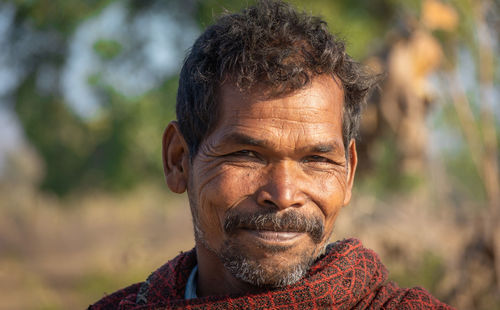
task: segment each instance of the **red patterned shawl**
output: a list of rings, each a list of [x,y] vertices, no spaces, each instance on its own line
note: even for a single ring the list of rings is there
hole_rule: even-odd
[[[422,288],[402,289],[392,282],[386,283],[387,271],[374,252],[363,247],[360,241],[355,239],[349,239],[329,245],[326,252],[311,268],[305,277],[293,285],[263,293],[240,296],[219,296],[185,300],[184,293],[188,277],[192,269],[196,264],[196,255],[194,250],[181,254],[158,269],[144,282],[135,284],[105,297],[95,304],[89,307],[90,310],[98,310],[117,309],[121,310],[172,309],[321,309],[453,309],[447,305],[437,300]]]

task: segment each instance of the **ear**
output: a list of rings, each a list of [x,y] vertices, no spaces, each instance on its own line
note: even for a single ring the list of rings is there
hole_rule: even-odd
[[[347,175],[346,192],[344,198],[344,206],[348,204],[350,202],[352,194],[352,190],[354,181],[355,173],[357,165],[357,157],[356,144],[354,139],[351,139],[349,145],[348,149],[349,154],[347,170]]]
[[[174,193],[183,193],[187,188],[189,173],[189,150],[185,141],[179,129],[178,123],[172,120],[166,128],[163,135],[162,144],[162,155],[165,178],[168,186]]]

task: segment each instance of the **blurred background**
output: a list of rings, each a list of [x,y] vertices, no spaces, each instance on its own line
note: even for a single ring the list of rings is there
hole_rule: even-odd
[[[161,158],[161,137],[163,129],[174,116],[178,73],[186,51],[205,27],[224,10],[238,10],[253,1],[205,0],[13,0],[0,2],[0,293],[0,309],[82,309],[103,296],[131,283],[143,281],[151,272],[181,251],[190,249],[194,242],[186,196],[170,194],[163,181]],[[462,309],[500,309],[500,187],[499,183],[500,105],[500,0],[376,0],[364,1],[299,0],[290,1],[303,10],[324,16],[332,32],[346,40],[349,54],[387,77],[370,100],[363,120],[359,148],[360,163],[352,203],[340,213],[333,240],[357,236],[368,247],[375,249],[389,268],[391,278],[403,286],[422,285],[440,299]]]

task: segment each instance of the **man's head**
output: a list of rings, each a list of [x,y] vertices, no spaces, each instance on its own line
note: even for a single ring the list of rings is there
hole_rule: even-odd
[[[177,99],[177,117],[180,129],[189,147],[191,157],[196,156],[200,144],[213,129],[217,123],[219,114],[218,93],[223,82],[231,82],[242,91],[251,92],[256,86],[265,89],[269,96],[274,97],[287,94],[304,87],[316,76],[323,74],[334,76],[341,82],[344,93],[345,103],[343,113],[343,126],[344,144],[347,148],[349,140],[357,135],[362,103],[368,91],[374,83],[374,79],[346,54],[344,43],[331,35],[328,31],[326,23],[320,18],[297,12],[288,4],[278,1],[260,1],[256,6],[247,9],[240,13],[224,15],[213,25],[209,26],[193,45],[181,71]]]
[[[177,102],[177,122],[171,123],[164,133],[164,166],[168,185],[176,193],[187,189],[193,216],[199,261],[211,255],[215,270],[219,267],[232,276],[254,286],[281,286],[293,283],[300,279],[323,250],[332,232],[334,222],[340,208],[349,202],[357,160],[354,138],[357,130],[362,103],[374,81],[345,53],[344,45],[328,33],[325,23],[318,18],[296,12],[289,5],[275,1],[263,1],[239,14],[225,15],[205,31],[195,43],[185,62],[181,73]]]

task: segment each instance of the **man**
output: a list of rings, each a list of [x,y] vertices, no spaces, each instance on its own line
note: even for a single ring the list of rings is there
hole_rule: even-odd
[[[355,138],[363,102],[376,79],[368,74],[345,53],[344,45],[328,33],[325,23],[318,18],[296,12],[287,4],[276,1],[263,1],[239,14],[223,16],[200,36],[187,57],[181,72],[177,101],[177,120],[168,124],[163,137],[163,157],[166,180],[170,189],[178,194],[187,191],[195,230],[195,249],[181,254],[156,271],[144,282],[136,284],[103,298],[89,309],[165,309],[286,308],[299,309],[320,308],[363,309],[368,308],[449,309],[421,288],[401,289],[392,283],[386,283],[387,272],[375,253],[362,247],[359,241],[352,239],[328,245],[336,217],[340,209],[350,201],[357,159]]]

